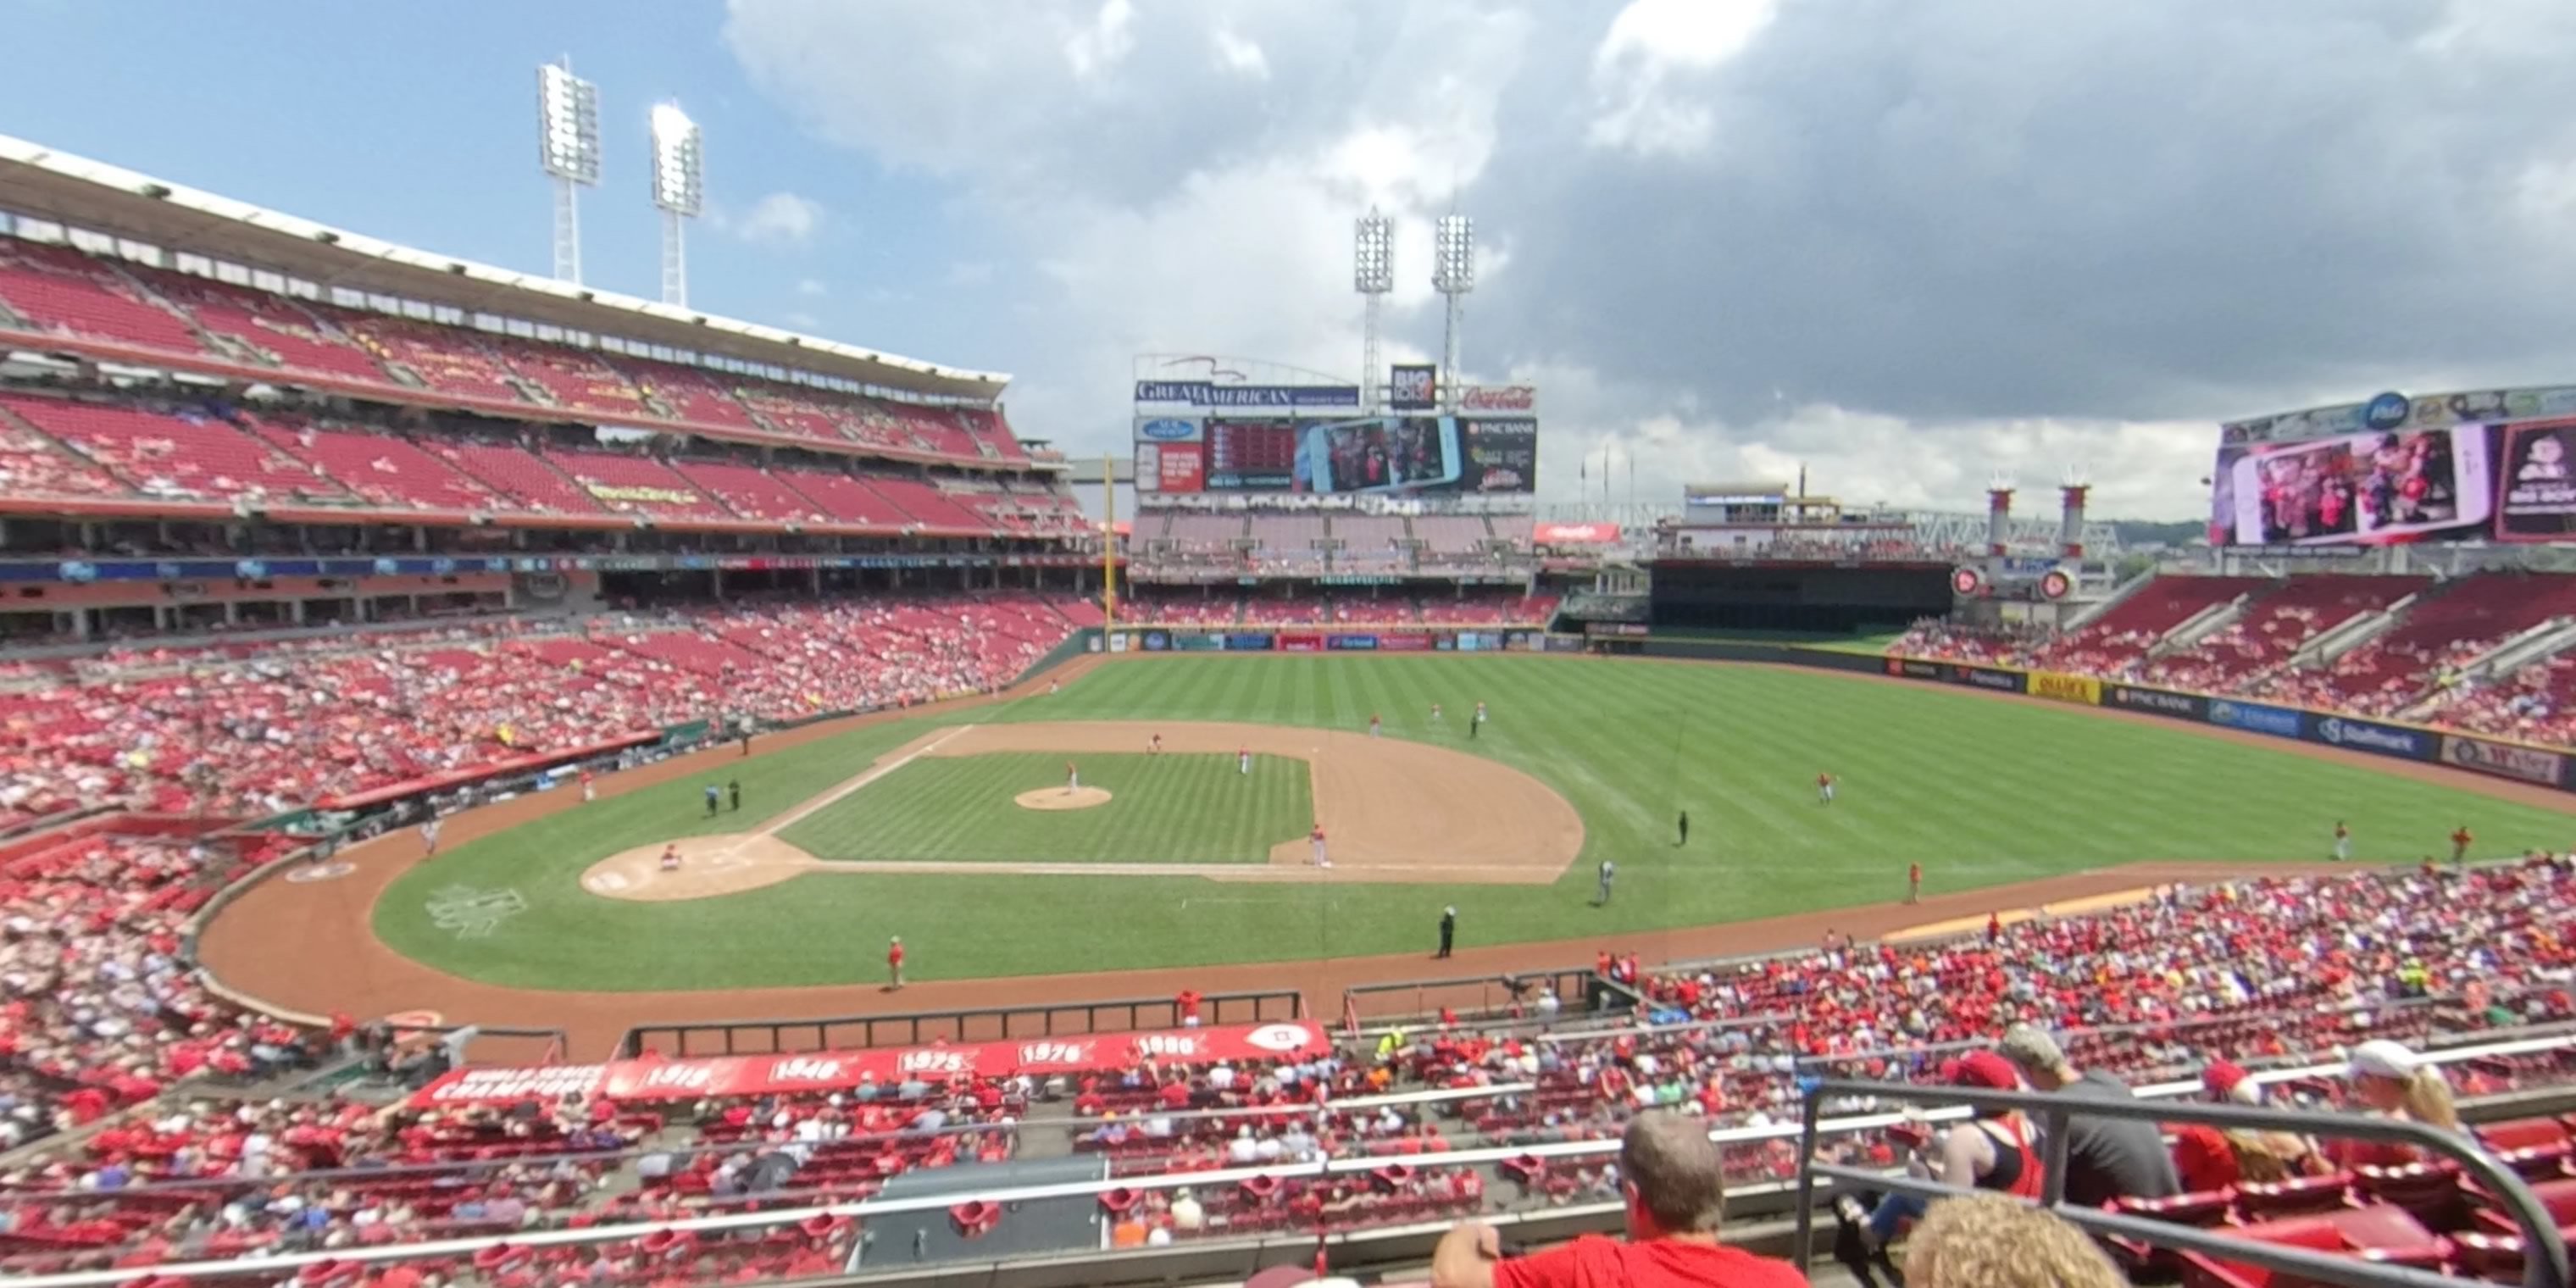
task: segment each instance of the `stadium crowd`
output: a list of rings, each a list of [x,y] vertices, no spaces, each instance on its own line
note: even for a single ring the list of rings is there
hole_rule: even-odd
[[[1018,675],[1073,629],[1055,601],[1026,594],[952,598],[888,598],[606,615],[554,627],[466,626],[378,641],[341,635],[284,646],[211,649],[128,648],[63,669],[23,676],[0,693],[0,822],[19,822],[114,802],[152,810],[257,817],[414,782],[595,749],[691,720],[792,720],[833,712],[918,704],[941,696],[988,690]]]
[[[1599,973],[1634,985],[1648,1016],[1567,1016],[1533,992],[1520,1025],[1438,1024],[1381,1039],[1376,1052],[1192,1064],[1140,1056],[1120,1072],[1073,1079],[922,1079],[834,1094],[619,1103],[582,1097],[457,1108],[380,1108],[341,1098],[226,1099],[197,1083],[0,1177],[0,1266],[21,1270],[140,1263],[182,1252],[216,1257],[709,1213],[865,1196],[905,1170],[1067,1151],[1104,1153],[1119,1176],[1284,1164],[1323,1155],[1379,1159],[1373,1170],[1325,1182],[1289,1178],[1103,1195],[1119,1242],[1147,1243],[1250,1231],[1375,1224],[1477,1213],[1492,1198],[1556,1204],[1617,1198],[1617,1168],[1518,1155],[1489,1170],[1420,1165],[1454,1149],[1616,1138],[1640,1111],[1665,1108],[1716,1125],[1773,1125],[1793,1118],[1800,1062],[1876,1078],[1946,1081],[1996,1033],[2039,1026],[2060,1034],[2062,1060],[2131,1083],[2324,1060],[2400,1037],[2415,1046],[2576,1017],[2576,860],[2542,857],[2452,872],[2371,872],[2234,882],[2086,915],[1995,924],[1984,938],[1918,948],[1847,944],[1720,968],[1654,969],[1611,955]],[[208,1069],[252,1079],[338,1048],[352,1032],[309,1036],[214,1005],[174,967],[178,920],[217,856],[183,843],[115,838],[31,881],[30,892],[61,917],[7,924],[12,1123],[73,1132]],[[1795,1171],[1794,1144],[1773,1139],[1723,1152],[1731,1181],[1778,1180]],[[2471,1094],[2558,1075],[2553,1065],[2490,1059],[2454,1070],[2456,1090]],[[1850,1144],[1850,1158],[1899,1167],[1909,1146],[1903,1132]],[[1358,1098],[1426,1090],[1446,1098],[1393,1105]],[[79,969],[30,973],[27,964],[78,960]]]

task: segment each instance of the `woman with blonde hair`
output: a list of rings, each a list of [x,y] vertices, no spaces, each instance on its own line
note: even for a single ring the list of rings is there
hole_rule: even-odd
[[[1904,1266],[1905,1288],[2128,1288],[2128,1281],[2090,1237],[2070,1223],[2046,1211],[2002,1195],[1979,1195],[1943,1199],[1932,1204],[1908,1243]]]
[[[2372,1115],[2456,1131],[2460,1125],[2450,1087],[2439,1068],[2401,1043],[2376,1038],[2352,1048],[2346,1072],[2355,1100]],[[2421,1161],[2421,1151],[2410,1145],[2341,1139],[2328,1143],[2327,1153],[2335,1165],[2346,1168],[2358,1166],[2398,1167]]]

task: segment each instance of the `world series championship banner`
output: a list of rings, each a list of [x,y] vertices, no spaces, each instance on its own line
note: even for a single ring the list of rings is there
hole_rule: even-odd
[[[856,1090],[869,1084],[893,1089],[910,1080],[940,1085],[952,1078],[1119,1072],[1147,1059],[1167,1064],[1273,1060],[1329,1050],[1329,1038],[1317,1024],[1299,1021],[1257,1025],[806,1054],[627,1060],[606,1064],[466,1068],[449,1071],[410,1098],[412,1108],[512,1105],[526,1100],[598,1095],[616,1101],[780,1095]]]

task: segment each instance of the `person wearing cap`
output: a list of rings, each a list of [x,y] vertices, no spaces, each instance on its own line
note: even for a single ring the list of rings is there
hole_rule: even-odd
[[[2019,1110],[1977,1110],[1970,1119],[1951,1128],[1938,1146],[1924,1179],[2035,1200],[2041,1196],[2043,1166],[2029,1121]],[[1833,1253],[1863,1286],[1876,1284],[1870,1266],[1886,1267],[1882,1249],[1894,1241],[1906,1222],[1923,1218],[1927,1200],[1911,1194],[1891,1193],[1878,1198],[1873,1208],[1851,1193],[1839,1196],[1833,1206],[1840,1223]],[[1974,1051],[1940,1066],[1939,1082],[1967,1089],[2010,1092],[2022,1090],[2022,1080],[2012,1063],[1990,1051]]]
[[[2154,1199],[2181,1193],[2180,1181],[2157,1124],[2144,1119],[2113,1119],[2076,1115],[2067,1120],[2065,1201],[2089,1208],[2123,1197]],[[2051,1035],[2032,1025],[2016,1024],[2007,1029],[1998,1050],[2034,1089],[2073,1098],[2132,1103],[2135,1092],[2107,1072],[2077,1070]]]
[[[1702,1122],[1683,1114],[1658,1111],[1639,1114],[1625,1128],[1616,1176],[1626,1211],[1626,1241],[1586,1234],[1568,1244],[1533,1255],[1504,1257],[1496,1229],[1479,1221],[1463,1221],[1444,1236],[1435,1249],[1430,1276],[1432,1288],[1632,1288],[1703,1285],[1713,1288],[1807,1288],[1808,1280],[1794,1265],[1722,1245],[1719,1240],[1724,1178],[1720,1155]]]
[[[2373,1039],[2352,1048],[2345,1071],[2355,1100],[2373,1115],[2456,1131],[2460,1126],[2449,1085],[2438,1068],[2402,1044],[2386,1039]],[[2421,1161],[2421,1151],[2410,1145],[2341,1139],[2326,1142],[2328,1160],[2337,1167],[2375,1166],[2394,1167]]]
[[[2207,1193],[2245,1183],[2275,1183],[2317,1171],[2315,1148],[2305,1137],[2287,1131],[2229,1130],[2194,1124],[2176,1126],[2172,1150],[2178,1177],[2186,1193]],[[2202,1069],[2202,1087],[2212,1102],[2243,1107],[2261,1107],[2265,1099],[2262,1087],[2244,1068],[2219,1058]]]
[[[1455,906],[1445,906],[1438,924],[1439,947],[1436,956],[1440,958],[1449,958],[1452,954],[1457,912]]]

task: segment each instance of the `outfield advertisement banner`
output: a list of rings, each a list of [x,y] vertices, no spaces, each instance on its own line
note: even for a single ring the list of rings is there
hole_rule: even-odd
[[[2435,760],[2439,747],[2439,736],[2428,731],[2337,716],[2322,716],[2314,719],[2313,739],[2332,746],[2365,751],[2398,758],[2417,760]]]
[[[1329,1039],[1319,1024],[1299,1021],[1254,1025],[790,1055],[628,1060],[607,1064],[453,1069],[410,1098],[412,1108],[513,1104],[532,1098],[551,1101],[564,1096],[602,1096],[617,1102],[786,1095],[853,1090],[864,1083],[893,1089],[907,1082],[941,1084],[954,1077],[1047,1076],[1121,1071],[1145,1057],[1179,1065],[1215,1062],[1262,1063],[1329,1050]]]
[[[1324,637],[1317,634],[1284,634],[1277,635],[1277,648],[1282,652],[1303,653],[1321,652],[1324,648]]]
[[[1262,633],[1230,633],[1223,636],[1224,647],[1230,651],[1269,651],[1273,646],[1273,636]]]
[[[2301,739],[2304,733],[2303,712],[2293,709],[2222,699],[2211,699],[2206,707],[2205,718],[2209,724],[2290,739]]]
[[[2001,692],[2021,693],[2025,691],[2025,676],[2022,672],[1988,667],[1889,656],[1883,661],[1886,674],[1903,678],[1930,680]]]
[[[2108,706],[2195,721],[2206,719],[2206,700],[2202,696],[2121,684],[2109,684],[2103,688],[2103,704]]]
[[[1326,638],[1326,647],[1333,651],[1374,651],[1380,646],[1376,635],[1336,634]]]
[[[2063,673],[2035,671],[2028,673],[2028,692],[2034,696],[2083,705],[2099,706],[2102,702],[2102,683],[2098,678]]]
[[[1145,632],[1141,636],[1141,645],[1144,650],[1150,652],[1158,652],[1169,651],[1173,646],[1171,634],[1167,631],[1154,630]]]
[[[1432,651],[1433,639],[1430,635],[1408,634],[1384,634],[1377,637],[1375,646],[1379,651],[1398,652]]]
[[[2444,735],[2441,739],[2440,759],[2447,764],[2476,772],[2547,786],[2558,787],[2566,784],[2568,758],[2561,753],[2458,735]]]
[[[1229,646],[1228,637],[1220,634],[1180,633],[1173,636],[1173,648],[1177,651],[1225,651]]]

